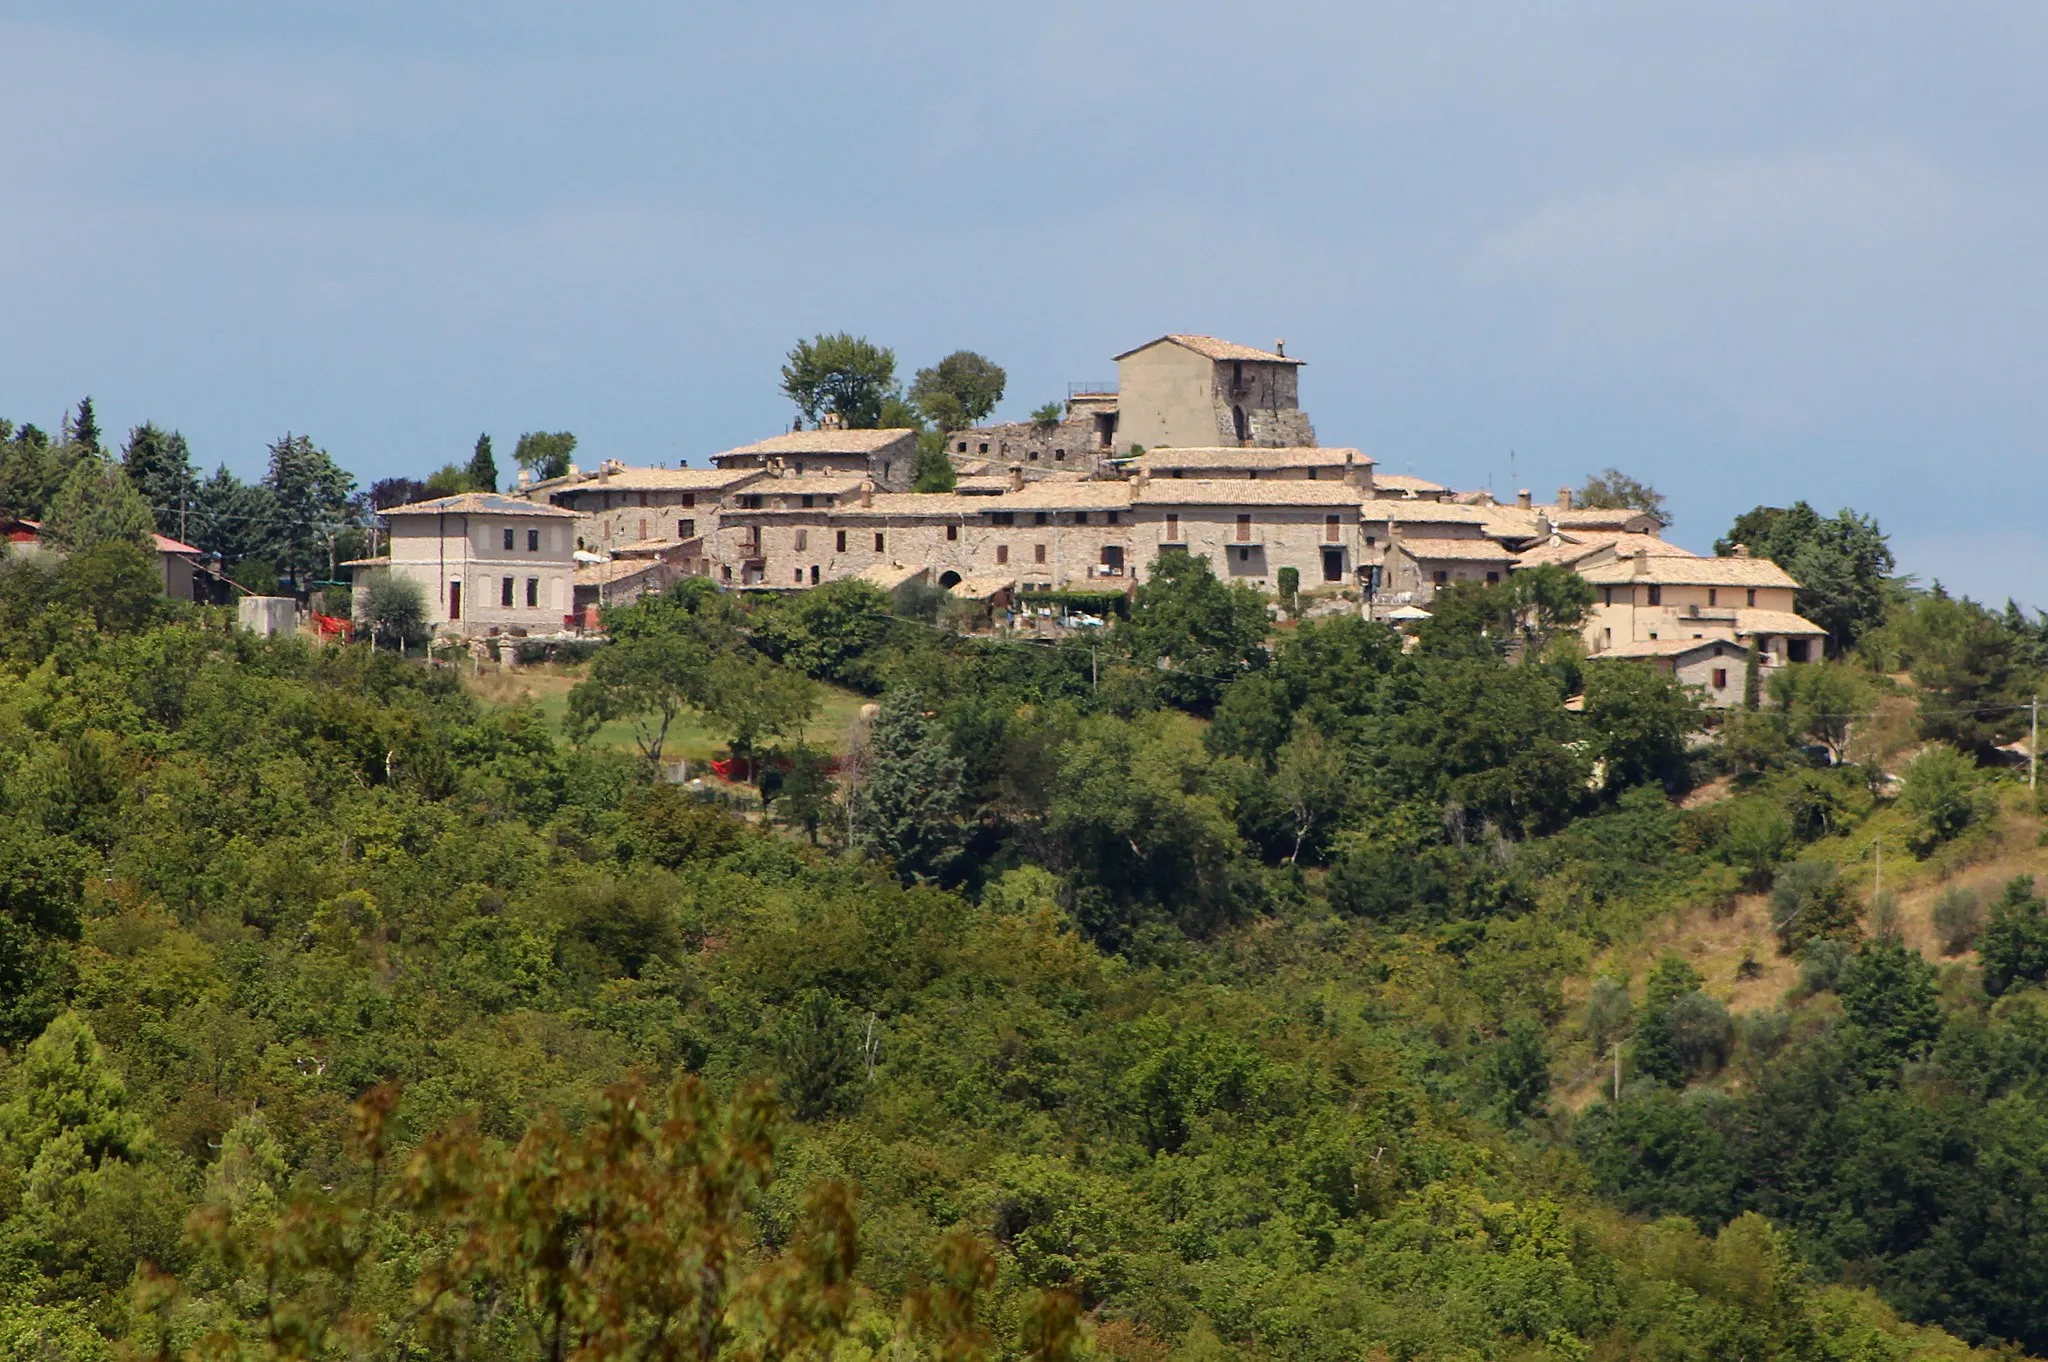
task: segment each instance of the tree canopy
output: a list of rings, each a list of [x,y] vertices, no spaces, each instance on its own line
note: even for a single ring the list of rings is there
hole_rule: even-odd
[[[841,331],[798,341],[782,368],[782,391],[796,406],[803,419],[815,425],[827,412],[836,416],[849,428],[878,428],[882,423],[885,402],[897,396],[894,351]]]

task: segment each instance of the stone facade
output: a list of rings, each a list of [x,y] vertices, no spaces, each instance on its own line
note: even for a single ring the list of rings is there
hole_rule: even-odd
[[[653,541],[683,541],[714,533],[723,504],[741,489],[763,478],[763,471],[755,468],[713,469],[632,468],[610,463],[576,483],[554,485],[542,494],[550,503],[586,516],[579,530],[577,547],[593,552],[610,552],[623,545]]]
[[[907,429],[855,430],[832,428],[788,433],[712,456],[718,469],[776,471],[785,476],[863,476],[884,491],[908,491],[916,479],[917,431]]]
[[[1298,370],[1303,361],[1203,336],[1169,335],[1118,356],[1119,380],[1116,450],[1234,446],[1281,447],[1316,445],[1313,427],[1299,405]]]
[[[1046,427],[1033,422],[1007,422],[946,433],[946,451],[955,464],[970,466],[985,460],[999,467],[1022,463],[1029,470],[1075,471],[1087,475],[1095,474],[1109,449],[1100,443],[1095,418],[1083,415]]]
[[[1824,631],[1794,611],[1798,583],[1773,562],[1744,556],[1705,558],[1653,555],[1641,550],[1632,557],[1582,569],[1580,574],[1595,586],[1597,597],[1583,630],[1588,652],[1595,656],[1679,641],[1714,639],[1757,640],[1767,666],[1821,660]]]
[[[1207,558],[1218,577],[1276,592],[1282,568],[1294,568],[1302,591],[1356,587],[1361,564],[1360,509],[1365,493],[1356,483],[1300,480],[1176,479],[1141,476],[1135,485],[1133,508],[1141,577],[1162,556],[1179,552]]]

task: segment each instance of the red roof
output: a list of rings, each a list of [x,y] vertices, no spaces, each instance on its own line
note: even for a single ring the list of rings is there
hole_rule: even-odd
[[[203,550],[157,533],[154,537],[156,550],[160,553],[199,554]]]

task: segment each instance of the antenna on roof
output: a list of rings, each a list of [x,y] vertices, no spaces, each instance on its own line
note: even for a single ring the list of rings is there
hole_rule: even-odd
[[[1276,353],[1283,358],[1285,355],[1285,340],[1283,336],[1275,341]]]

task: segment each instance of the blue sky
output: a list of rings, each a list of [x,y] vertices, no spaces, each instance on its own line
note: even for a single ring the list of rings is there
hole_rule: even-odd
[[[258,472],[268,439],[308,431],[364,481],[464,457],[478,430],[573,429],[583,458],[692,462],[787,425],[776,369],[795,337],[846,328],[894,346],[904,373],[962,345],[1008,367],[1012,415],[1112,370],[1110,355],[1169,329],[1289,343],[1320,438],[1460,486],[1553,488],[1613,463],[1668,493],[1680,541],[1703,549],[1740,509],[1799,498],[1878,514],[1909,571],[1982,596],[2048,605],[2048,551],[2037,524],[2048,480],[2048,11],[2037,4],[1405,4],[665,5],[492,3],[0,3],[0,414],[50,425],[89,391],[110,428],[151,418],[184,430],[202,461]]]

